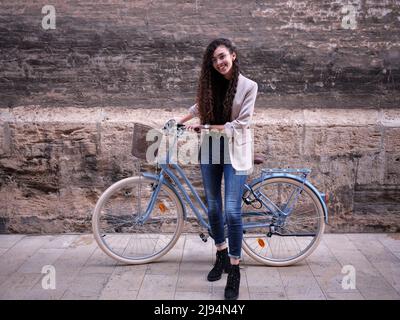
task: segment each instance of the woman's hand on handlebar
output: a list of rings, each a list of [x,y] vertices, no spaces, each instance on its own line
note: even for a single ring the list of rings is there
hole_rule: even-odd
[[[186,125],[186,130],[191,131],[200,132],[203,128],[204,130],[204,126],[200,124],[189,124],[191,125]]]

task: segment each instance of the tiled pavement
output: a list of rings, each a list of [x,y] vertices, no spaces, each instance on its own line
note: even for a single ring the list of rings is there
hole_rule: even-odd
[[[73,234],[35,236],[23,235],[0,235],[0,299],[164,299],[168,300],[193,299],[222,299],[226,278],[226,273],[221,280],[211,283],[206,281],[206,275],[212,265],[214,254],[211,241],[203,243],[197,235],[182,235],[172,251],[155,263],[137,266],[118,265],[98,248],[91,235]],[[239,299],[324,299],[400,299],[400,234],[325,234],[317,250],[304,261],[297,265],[279,268],[263,266],[246,256],[241,266],[242,279]],[[44,289],[46,272],[42,268],[47,265],[53,266],[55,271],[55,289]],[[355,268],[355,288],[344,289],[341,284],[348,273],[347,268]]]

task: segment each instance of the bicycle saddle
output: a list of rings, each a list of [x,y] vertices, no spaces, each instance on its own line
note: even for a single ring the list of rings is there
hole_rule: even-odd
[[[263,155],[259,154],[255,154],[254,156],[254,160],[253,160],[255,165],[264,163],[265,157]]]

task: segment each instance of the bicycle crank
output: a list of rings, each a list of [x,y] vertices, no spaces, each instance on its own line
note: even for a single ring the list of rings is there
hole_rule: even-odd
[[[269,237],[269,238],[273,236],[271,235],[275,233],[275,227],[274,225],[270,225],[269,230],[268,234],[267,232],[267,237]]]

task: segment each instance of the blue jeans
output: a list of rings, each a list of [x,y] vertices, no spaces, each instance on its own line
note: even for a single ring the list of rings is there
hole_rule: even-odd
[[[243,235],[243,227],[241,211],[241,197],[243,193],[247,175],[237,174],[231,163],[224,163],[224,143],[220,142],[220,149],[221,155],[219,163],[212,163],[212,142],[210,145],[208,154],[209,162],[200,164],[207,204],[209,223],[216,247],[225,243],[224,227],[225,219],[228,227],[229,256],[237,259],[241,259],[241,250]],[[225,210],[223,211],[221,191],[222,176],[224,176],[225,196],[224,198]],[[214,159],[219,158],[214,155]]]

